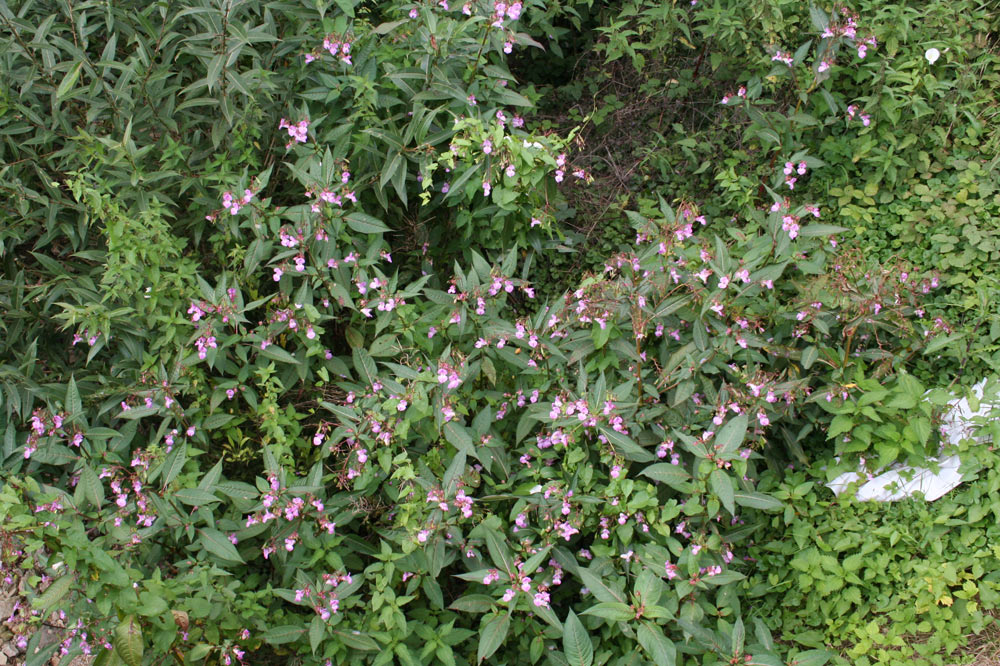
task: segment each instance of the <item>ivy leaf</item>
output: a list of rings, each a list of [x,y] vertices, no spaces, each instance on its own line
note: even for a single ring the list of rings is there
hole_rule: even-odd
[[[564,625],[563,644],[564,653],[571,666],[592,666],[593,660],[593,648],[588,633],[574,612],[570,610]]]

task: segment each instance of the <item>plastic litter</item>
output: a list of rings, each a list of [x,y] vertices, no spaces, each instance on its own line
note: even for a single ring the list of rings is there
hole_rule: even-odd
[[[917,467],[906,465],[895,465],[889,470],[870,479],[858,489],[855,496],[860,501],[872,500],[890,502],[912,496],[918,492],[922,492],[926,501],[933,501],[943,496],[961,484],[962,476],[959,470],[961,461],[958,455],[950,455],[943,458],[929,458],[930,467]],[[966,397],[950,401],[942,419],[941,433],[942,437],[942,449],[959,444],[963,440],[974,435],[974,418],[987,415],[995,404],[981,402],[978,411],[972,410]],[[853,483],[864,479],[860,472],[845,472],[825,485],[839,495]],[[985,378],[971,388],[973,392],[981,401],[986,382]]]

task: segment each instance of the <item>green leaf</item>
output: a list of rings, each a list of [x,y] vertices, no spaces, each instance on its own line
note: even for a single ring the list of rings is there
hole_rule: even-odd
[[[133,616],[127,616],[115,629],[113,642],[114,648],[118,655],[127,666],[142,666],[142,660],[144,648],[143,639],[140,626]]]
[[[104,488],[96,472],[88,465],[85,465],[81,468],[79,482],[82,486],[84,491],[84,495],[98,510],[102,507],[105,496]]]
[[[71,377],[67,385],[64,401],[65,410],[72,416],[82,414],[83,411],[81,398],[74,377]]]
[[[564,623],[563,644],[563,651],[571,666],[592,666],[593,660],[593,648],[588,633],[574,612],[570,610]]]
[[[743,506],[768,511],[774,511],[781,510],[785,507],[782,502],[767,494],[751,491],[737,491],[734,495],[735,503]]]
[[[616,602],[601,602],[581,612],[582,615],[591,615],[614,621],[627,621],[635,618],[635,614],[627,604]]]
[[[358,212],[353,212],[345,216],[348,226],[355,231],[362,233],[387,233],[391,231],[384,223],[376,218],[366,214]]]
[[[801,364],[804,369],[809,369],[815,362],[818,358],[819,354],[818,350],[816,346],[810,346],[801,352]]]
[[[638,473],[652,479],[663,483],[682,491],[687,488],[690,475],[684,468],[679,465],[675,465],[668,463],[658,463],[647,467]]]
[[[235,416],[231,414],[221,413],[216,413],[206,418],[200,427],[205,430],[211,430],[222,426],[232,420]]]
[[[318,614],[314,616],[309,628],[309,636],[311,652],[315,655],[317,649],[322,642],[325,634],[326,624]]]
[[[77,81],[84,65],[83,61],[80,61],[67,72],[56,91],[56,96],[57,100],[61,100],[68,95]]]
[[[848,229],[840,226],[827,224],[810,224],[801,228],[797,234],[801,237],[812,237],[827,236],[845,233]]]
[[[353,351],[354,368],[360,379],[367,383],[370,386],[374,385],[377,380],[377,367],[374,361],[366,350],[360,347],[355,347]]]
[[[613,603],[626,603],[626,596],[620,591],[613,589],[606,584],[602,578],[586,568],[581,567],[579,570],[579,575],[583,583],[600,602]]]
[[[462,452],[469,456],[478,458],[474,443],[466,428],[454,421],[450,421],[444,425],[443,429],[446,440],[454,446],[457,450]]]
[[[199,528],[198,532],[201,538],[200,543],[207,551],[225,560],[230,561],[243,563],[245,562],[235,547],[224,533],[217,529],[211,528]]]
[[[296,640],[306,633],[307,629],[300,625],[281,625],[283,626],[273,627],[263,634],[263,640],[269,644],[274,645],[278,645],[288,643]]]
[[[72,575],[67,574],[52,582],[41,595],[32,600],[32,607],[40,610],[43,618],[49,609],[57,603],[68,593],[72,586],[74,581]]]
[[[265,357],[283,363],[298,365],[301,363],[288,352],[274,344],[270,344],[264,349],[260,350],[260,354]]]
[[[502,540],[492,528],[485,530],[485,540],[493,562],[496,567],[508,575],[512,580],[517,578],[518,573],[506,541]]]
[[[495,605],[495,601],[493,597],[483,594],[470,594],[457,599],[447,608],[462,612],[480,613],[490,611]]]
[[[508,633],[510,622],[510,617],[508,613],[487,618],[481,626],[477,655],[477,663],[481,663],[486,659],[493,655],[504,641]]]
[[[716,469],[712,471],[709,479],[711,488],[714,494],[718,497],[722,504],[730,514],[735,515],[736,512],[735,507],[734,489],[730,477],[722,469]]]
[[[835,656],[826,650],[812,649],[797,654],[790,658],[789,663],[799,666],[823,666]]]
[[[662,630],[654,623],[643,621],[637,631],[637,636],[639,643],[652,659],[657,666],[673,666],[676,662],[676,650],[672,642],[664,635]]]
[[[194,488],[185,488],[174,493],[174,497],[185,504],[193,506],[200,506],[211,503],[221,501],[214,493],[202,489]]]
[[[355,631],[344,632],[335,629],[332,633],[341,639],[345,646],[355,649],[367,651],[377,651],[381,649],[378,643],[368,635]]]
[[[737,416],[729,420],[721,429],[716,436],[714,444],[724,458],[732,456],[744,440],[748,426],[748,420],[745,413],[742,413]]]
[[[620,452],[626,459],[641,463],[655,461],[655,457],[648,451],[640,446],[633,440],[629,437],[616,431],[609,427],[602,425],[598,428],[607,438],[612,446]]]

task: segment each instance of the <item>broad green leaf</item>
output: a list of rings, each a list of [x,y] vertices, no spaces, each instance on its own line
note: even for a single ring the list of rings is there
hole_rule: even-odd
[[[660,627],[648,621],[643,621],[636,632],[639,643],[652,659],[653,663],[659,666],[673,666],[676,662],[676,650],[673,644],[664,634]]]
[[[715,437],[713,444],[724,458],[732,456],[743,442],[745,437],[748,426],[748,418],[744,412],[726,422]]]
[[[639,474],[660,482],[664,483],[679,490],[683,490],[687,488],[690,475],[684,468],[679,465],[675,465],[668,463],[658,463],[649,466],[642,470]]]
[[[32,607],[41,611],[43,617],[48,610],[60,601],[69,591],[73,585],[74,579],[71,574],[66,574],[55,580],[51,583],[41,595],[32,600]]]
[[[383,222],[372,216],[359,212],[352,212],[345,216],[348,226],[355,231],[368,234],[377,233],[387,233],[391,231]]]
[[[563,651],[571,666],[592,666],[593,660],[593,648],[588,633],[574,612],[570,610],[564,623],[563,644]]]
[[[751,491],[741,491],[735,492],[734,497],[736,504],[747,507],[769,511],[776,511],[784,508],[784,504],[780,501],[769,495],[762,493]]]
[[[56,96],[57,100],[61,100],[67,96],[72,90],[78,79],[82,70],[84,62],[80,60],[76,65],[68,70],[56,91]]]
[[[603,579],[588,569],[581,567],[579,571],[580,577],[583,583],[600,602],[613,603],[626,603],[626,596],[620,591],[614,589],[605,583]]]
[[[214,493],[202,489],[194,488],[185,488],[174,493],[174,497],[183,503],[192,506],[200,506],[221,501]]]
[[[292,642],[296,640],[306,633],[307,629],[303,626],[299,625],[282,625],[270,629],[264,633],[263,640],[269,644],[274,645],[278,645]]]
[[[128,616],[115,628],[113,644],[115,650],[126,666],[142,666],[142,661],[144,646],[141,628],[133,616]]]
[[[74,378],[72,375],[67,385],[64,401],[64,406],[71,416],[82,414],[82,403],[79,391]]]
[[[225,560],[243,563],[244,561],[235,547],[226,535],[218,529],[210,528],[200,528],[198,532],[200,536],[200,542],[207,551]]]
[[[612,446],[626,458],[626,459],[641,463],[655,461],[653,454],[640,446],[628,436],[618,432],[607,426],[602,425],[598,428],[607,438]]]
[[[462,612],[467,612],[480,613],[489,611],[496,605],[496,601],[493,597],[483,594],[469,594],[457,599],[447,608]]]
[[[98,510],[102,507],[105,496],[104,488],[97,474],[89,465],[85,464],[81,469],[79,482],[83,487],[85,496]]]
[[[235,416],[231,414],[221,413],[216,413],[206,418],[200,427],[205,430],[211,430],[222,426],[232,420]]]
[[[732,482],[728,474],[720,469],[716,469],[711,472],[709,480],[712,491],[719,499],[722,504],[730,514],[735,515],[735,500]]]
[[[508,633],[510,622],[510,614],[506,614],[497,615],[486,619],[481,626],[480,635],[477,653],[477,663],[480,663],[492,656],[504,641]]]
[[[297,365],[300,363],[292,354],[274,344],[270,344],[264,349],[258,351],[263,356],[282,363]]]
[[[635,613],[626,603],[612,602],[601,602],[581,612],[582,615],[591,615],[614,621],[627,621],[635,618]]]

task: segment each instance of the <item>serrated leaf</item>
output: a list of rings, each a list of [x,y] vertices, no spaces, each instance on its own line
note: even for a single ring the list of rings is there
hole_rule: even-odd
[[[790,663],[796,666],[823,666],[832,659],[834,655],[826,650],[814,649],[801,652],[790,658]]]
[[[200,542],[207,551],[225,560],[243,563],[245,562],[235,547],[224,533],[217,529],[211,528],[199,528]]]
[[[712,491],[719,499],[722,504],[730,514],[735,515],[735,501],[733,485],[729,476],[722,469],[714,469],[710,475],[710,484]]]
[[[64,406],[71,416],[81,414],[83,410],[80,394],[74,377],[71,377],[67,385],[64,401]]]
[[[174,497],[183,503],[192,506],[200,506],[211,503],[221,501],[215,494],[209,491],[197,488],[185,488],[175,492]]]
[[[652,657],[652,661],[658,666],[673,666],[676,662],[676,650],[673,644],[663,633],[657,625],[647,622],[643,622],[637,631],[637,639],[644,650]]]
[[[279,362],[296,365],[301,363],[287,351],[274,344],[270,344],[264,349],[258,351],[263,356]]]
[[[627,621],[634,618],[635,614],[627,604],[616,602],[601,602],[581,612],[581,615],[591,615],[617,622],[620,621]]]
[[[480,631],[480,637],[477,652],[477,663],[481,663],[486,659],[493,655],[504,641],[509,630],[510,618],[509,614],[501,614],[485,620]]]
[[[141,666],[144,649],[143,639],[140,626],[133,616],[128,616],[115,628],[113,644],[115,651],[127,666]]]
[[[691,476],[684,468],[679,465],[675,465],[668,463],[658,463],[647,467],[638,473],[641,475],[646,476],[652,479],[666,484],[679,490],[685,489]]]
[[[376,651],[381,649],[378,643],[368,635],[355,631],[344,631],[334,630],[332,633],[339,638],[348,647],[355,649],[367,651]]]
[[[592,666],[593,660],[593,648],[588,633],[574,612],[570,610],[564,623],[563,644],[563,651],[571,666]]]
[[[72,575],[66,574],[52,582],[41,595],[32,600],[31,606],[41,611],[41,615],[44,617],[49,609],[61,600],[70,590],[74,581]]]
[[[448,606],[449,609],[464,612],[480,613],[490,611],[495,605],[495,599],[489,595],[479,594],[466,595],[457,599]]]
[[[722,456],[727,457],[733,455],[737,449],[744,441],[748,425],[748,420],[745,413],[742,413],[737,416],[729,420],[720,430],[715,437],[714,446],[719,449]]]
[[[601,425],[599,429],[609,441],[611,445],[627,459],[641,463],[655,460],[653,454],[640,446],[636,442],[626,435],[622,434],[607,426]]]
[[[784,504],[780,501],[769,495],[762,493],[750,491],[738,491],[734,493],[734,499],[736,503],[742,506],[768,511],[775,511],[784,509]]]
[[[353,212],[345,216],[345,220],[350,228],[360,233],[387,233],[391,231],[384,223],[376,218],[366,214],[358,212]]]
[[[81,469],[79,482],[82,486],[84,490],[84,495],[98,510],[102,507],[105,496],[104,488],[96,472],[88,465],[84,465]]]
[[[231,414],[221,413],[216,413],[206,418],[200,427],[205,430],[211,430],[222,426],[232,420],[235,416]]]
[[[613,589],[604,582],[602,578],[598,576],[586,568],[581,567],[579,570],[580,577],[583,583],[600,602],[615,603],[626,603],[626,596],[620,591]]]
[[[263,640],[269,644],[274,645],[278,645],[292,642],[296,640],[306,633],[307,629],[299,625],[281,625],[283,626],[273,627],[263,634]]]
[[[366,350],[360,347],[355,347],[353,351],[354,370],[358,375],[361,380],[371,386],[377,381],[377,367],[374,361]]]

